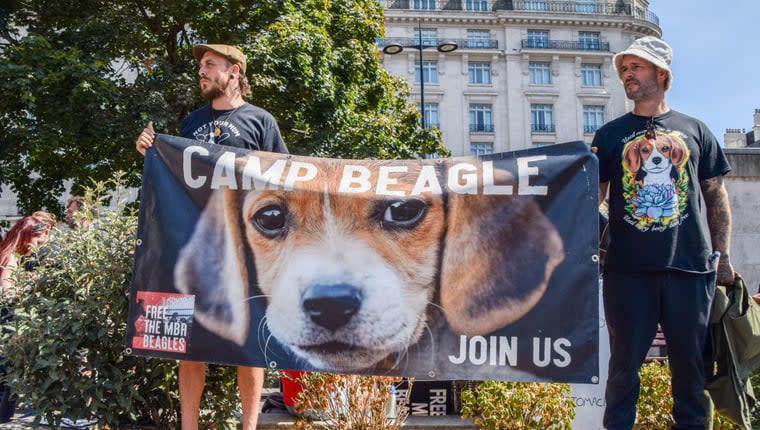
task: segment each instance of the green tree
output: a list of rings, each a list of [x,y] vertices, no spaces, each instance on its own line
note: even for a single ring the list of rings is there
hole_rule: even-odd
[[[45,208],[60,212],[56,199],[63,190],[64,179],[73,179],[75,193],[92,180],[106,180],[116,170],[128,171],[127,183],[138,185],[142,161],[132,143],[149,119],[160,133],[177,134],[179,123],[188,112],[204,103],[198,94],[196,66],[190,50],[195,43],[211,42],[237,44],[248,54],[248,76],[254,93],[250,101],[268,109],[278,119],[287,145],[296,154],[351,158],[410,158],[432,153],[446,153],[437,130],[420,130],[418,111],[407,102],[408,86],[382,69],[375,41],[383,32],[382,6],[375,0],[278,0],[256,1],[234,0],[139,0],[114,2],[105,0],[32,0],[8,3],[0,32],[0,180],[18,192],[21,212]]]

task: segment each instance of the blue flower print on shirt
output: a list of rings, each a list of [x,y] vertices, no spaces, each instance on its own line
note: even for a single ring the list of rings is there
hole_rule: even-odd
[[[673,217],[677,214],[678,208],[678,197],[674,184],[650,184],[640,188],[631,202],[635,208],[634,217],[638,219],[645,218],[649,218],[655,222],[665,225],[664,219]]]

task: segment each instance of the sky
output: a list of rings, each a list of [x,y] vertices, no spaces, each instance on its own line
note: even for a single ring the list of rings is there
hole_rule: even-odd
[[[665,97],[671,108],[700,119],[706,123],[722,144],[725,128],[752,129],[754,110],[760,108],[760,0],[690,0],[650,0],[650,10],[658,16],[663,33],[662,37],[673,49],[673,86]]]

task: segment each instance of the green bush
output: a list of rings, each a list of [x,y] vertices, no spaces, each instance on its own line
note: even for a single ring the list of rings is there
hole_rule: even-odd
[[[673,422],[671,412],[673,404],[671,392],[670,379],[670,372],[667,363],[662,363],[655,361],[643,365],[639,372],[640,380],[640,392],[637,405],[637,411],[636,424],[642,429],[656,429],[669,428]]]
[[[662,363],[654,361],[643,365],[639,373],[641,384],[640,393],[637,405],[636,429],[658,429],[669,428],[673,423],[671,412],[673,405],[672,394],[670,382],[671,375],[667,362]],[[713,417],[713,430],[729,430],[740,429],[732,421],[716,412]]]
[[[64,228],[55,229],[48,244],[38,254],[38,267],[32,272],[16,272],[14,292],[0,298],[1,306],[12,311],[12,319],[4,325],[0,352],[9,368],[5,379],[19,398],[19,402],[30,407],[55,426],[63,419],[94,419],[112,428],[132,428],[140,426],[155,426],[162,429],[178,428],[179,410],[175,361],[137,357],[124,354],[129,296],[137,220],[134,212],[119,203],[116,210],[103,209],[106,185],[111,189],[121,189],[119,175],[109,184],[97,184],[86,194],[86,210],[79,212],[84,217],[93,217],[90,227],[73,230]],[[208,377],[201,420],[201,427],[234,428],[231,419],[238,404],[234,368],[212,367]]]
[[[760,430],[760,405],[756,405],[752,412],[752,426],[753,430]],[[752,374],[750,378],[750,382],[754,388],[756,387],[760,387],[760,368]]]
[[[538,430],[561,429],[570,429],[572,421],[575,416],[575,403],[570,396],[570,388],[569,384],[483,381],[473,390],[465,390],[461,393],[462,403],[461,413],[463,417],[471,419],[478,428],[493,430],[532,429]]]

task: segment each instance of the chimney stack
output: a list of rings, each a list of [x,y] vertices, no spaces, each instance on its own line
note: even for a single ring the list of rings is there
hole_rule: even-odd
[[[724,148],[742,148],[747,146],[747,138],[746,134],[743,130],[739,129],[726,129],[724,136]]]

